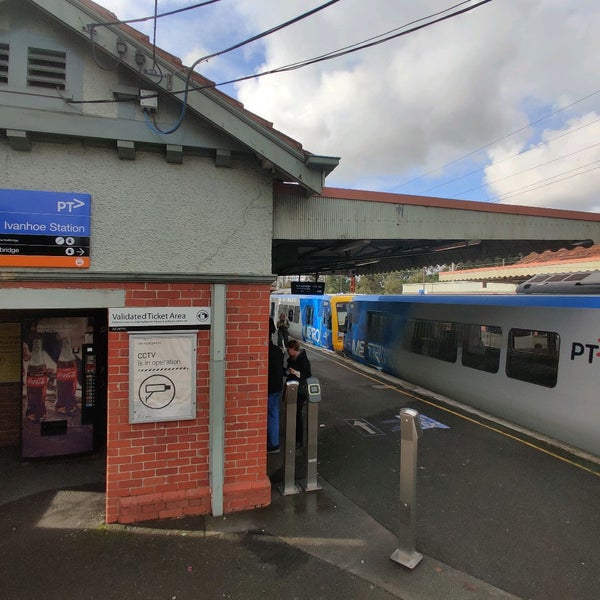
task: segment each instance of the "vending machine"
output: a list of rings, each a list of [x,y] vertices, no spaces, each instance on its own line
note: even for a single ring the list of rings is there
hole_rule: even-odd
[[[24,458],[60,456],[93,452],[98,435],[94,430],[98,423],[97,403],[99,386],[98,381],[98,321],[93,315],[60,315],[27,319],[23,320],[23,361],[22,454]]]

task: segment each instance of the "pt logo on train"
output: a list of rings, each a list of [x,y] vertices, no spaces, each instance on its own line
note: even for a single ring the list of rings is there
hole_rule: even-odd
[[[579,357],[587,357],[587,361],[590,365],[592,363],[595,357],[600,357],[600,352],[597,351],[600,350],[600,344],[592,344],[590,343],[584,344],[580,342],[572,342],[571,353],[571,360],[575,360]],[[600,342],[600,339],[597,341]]]

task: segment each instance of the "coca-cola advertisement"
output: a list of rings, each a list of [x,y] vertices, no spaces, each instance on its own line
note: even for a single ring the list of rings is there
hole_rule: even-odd
[[[88,452],[93,450],[93,432],[92,425],[82,423],[82,349],[84,345],[93,343],[93,329],[88,317],[48,317],[29,320],[24,323],[23,338],[23,405],[22,456],[31,457],[56,456]]]

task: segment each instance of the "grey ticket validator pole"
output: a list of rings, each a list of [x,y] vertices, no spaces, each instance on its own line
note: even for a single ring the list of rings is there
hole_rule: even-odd
[[[287,495],[298,494],[300,491],[295,482],[295,455],[296,433],[297,405],[297,398],[299,385],[299,381],[289,381],[285,383],[284,396],[284,403],[286,408],[285,435],[284,474],[284,486],[279,488],[281,495]]]
[[[418,439],[423,435],[419,420],[419,414],[416,410],[408,408],[400,409],[401,431],[400,470],[400,519],[398,535],[399,547],[391,554],[390,559],[412,570],[422,559],[423,555],[417,552],[415,548],[416,480],[417,472],[417,455]]]
[[[310,376],[307,380],[308,397],[307,416],[307,473],[305,491],[313,491],[322,489],[317,480],[317,460],[318,422],[318,407],[321,400],[321,388],[318,378]]]

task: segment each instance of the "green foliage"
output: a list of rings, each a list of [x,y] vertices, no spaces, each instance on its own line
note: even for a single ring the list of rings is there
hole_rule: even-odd
[[[349,293],[350,288],[350,284],[351,278],[344,275],[329,275],[324,277],[325,285],[325,293],[330,294],[345,293]]]
[[[418,269],[417,270],[400,272],[393,272],[370,275],[361,275],[357,277],[356,293],[364,294],[401,294],[403,290],[403,283],[410,283],[435,282],[439,281],[439,276],[437,271]]]

